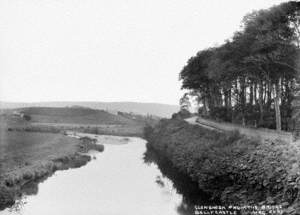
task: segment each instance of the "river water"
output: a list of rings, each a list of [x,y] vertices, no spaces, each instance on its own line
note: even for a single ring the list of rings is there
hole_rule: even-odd
[[[166,176],[168,175],[178,177],[164,168],[164,174],[156,163],[145,159],[146,145],[146,141],[139,138],[130,138],[107,136],[99,136],[99,143],[104,144],[105,148],[103,153],[91,152],[94,159],[86,165],[80,168],[62,171],[58,171],[52,176],[43,182],[39,184],[37,194],[25,196],[20,200],[13,207],[0,212],[0,214],[15,215],[81,215],[85,214],[90,215],[160,215],[193,214],[193,204],[186,204],[188,197],[183,194],[186,187],[194,186],[182,180],[176,183]]]

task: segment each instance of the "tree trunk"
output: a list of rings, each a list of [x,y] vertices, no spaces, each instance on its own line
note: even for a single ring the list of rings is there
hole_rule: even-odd
[[[224,100],[224,104],[226,108],[227,110],[228,108],[228,93],[226,89],[223,89]]]
[[[236,99],[235,100],[235,105],[238,105],[239,103],[239,97],[240,99],[239,95],[238,84],[238,79],[235,80],[235,85],[234,94]]]
[[[207,100],[208,105],[207,106],[209,111],[214,109],[215,105],[214,107],[214,102],[215,98],[214,100],[214,95],[211,88],[209,88],[207,94],[208,95]]]
[[[203,112],[204,116],[207,116],[209,111],[209,107],[207,106],[209,106],[207,97],[205,96],[203,99]]]
[[[260,112],[259,125],[263,124],[263,117],[264,113],[263,106],[263,83],[262,80],[259,84],[259,100],[258,98],[259,102],[258,100]]]
[[[242,125],[245,126],[246,124],[245,114],[246,104],[246,93],[245,78],[243,78],[245,77],[241,78],[240,82],[241,86],[241,94],[240,92],[241,101],[242,117]]]
[[[267,92],[267,84],[265,81],[263,84],[263,104],[266,104]]]
[[[232,123],[233,120],[232,107],[232,100],[231,91],[231,87],[228,94],[228,98],[229,112],[229,117],[228,117]]]
[[[270,80],[268,80],[268,83],[266,87],[267,94],[267,98],[266,102],[267,110],[269,111],[271,110],[272,98],[272,85]]]
[[[257,103],[257,85],[255,82],[254,87],[254,102],[256,106]]]
[[[274,101],[275,107],[276,126],[276,130],[280,131],[281,129],[281,119],[280,104],[281,90],[280,83],[279,85],[280,81],[280,80],[275,84],[275,88],[276,94]]]
[[[253,91],[253,85],[254,84],[250,83],[250,100],[249,98],[250,101],[249,102],[252,107],[253,104],[253,96],[254,98]]]
[[[288,106],[291,106],[291,104],[293,97],[290,89],[292,88],[292,81],[287,81],[286,84],[286,90],[285,88],[286,92],[286,100],[287,100],[286,102]]]

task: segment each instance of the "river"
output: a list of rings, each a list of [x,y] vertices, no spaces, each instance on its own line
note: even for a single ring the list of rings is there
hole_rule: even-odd
[[[160,215],[193,214],[193,204],[189,204],[189,194],[198,196],[198,193],[185,192],[185,189],[195,190],[192,185],[184,179],[174,182],[177,176],[174,172],[164,168],[164,172],[152,159],[147,158],[146,147],[146,141],[140,138],[129,138],[109,136],[98,136],[98,142],[105,145],[105,149],[103,153],[91,152],[93,158],[91,162],[81,168],[62,171],[58,171],[52,176],[40,184],[36,195],[26,195],[12,207],[0,212],[1,215],[70,215],[82,215],[82,214],[95,215]]]

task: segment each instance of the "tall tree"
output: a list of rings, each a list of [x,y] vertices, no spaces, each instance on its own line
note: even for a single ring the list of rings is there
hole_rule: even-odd
[[[291,105],[292,86],[297,75],[298,71],[296,59],[299,55],[300,33],[299,27],[300,7],[300,2],[290,1],[292,2],[283,3],[266,10],[255,11],[245,16],[242,23],[244,28],[240,31],[235,33],[233,37],[221,46],[199,51],[195,57],[191,57],[180,73],[180,80],[182,80],[182,88],[187,89],[195,93],[199,97],[199,101],[202,102],[203,108],[210,116],[222,118],[226,120],[230,119],[244,123],[252,123],[257,124],[256,119],[259,119],[258,124],[261,126],[271,126],[273,124],[268,123],[268,118],[273,117],[277,129],[281,131],[282,123],[282,114],[285,118],[289,116],[281,111],[283,104],[286,110],[289,110]]]

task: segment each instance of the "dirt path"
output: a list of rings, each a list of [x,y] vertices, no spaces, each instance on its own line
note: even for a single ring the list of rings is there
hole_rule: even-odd
[[[268,129],[259,128],[259,129],[243,127],[241,125],[231,124],[233,123],[218,122],[211,120],[205,119],[198,117],[192,117],[185,120],[191,124],[195,124],[206,128],[223,131],[232,131],[237,130],[242,134],[253,137],[259,137],[263,139],[267,139],[272,140],[279,139],[283,140],[287,142],[291,142],[293,141],[292,134],[291,132],[285,132],[283,131],[279,132],[274,130]]]

